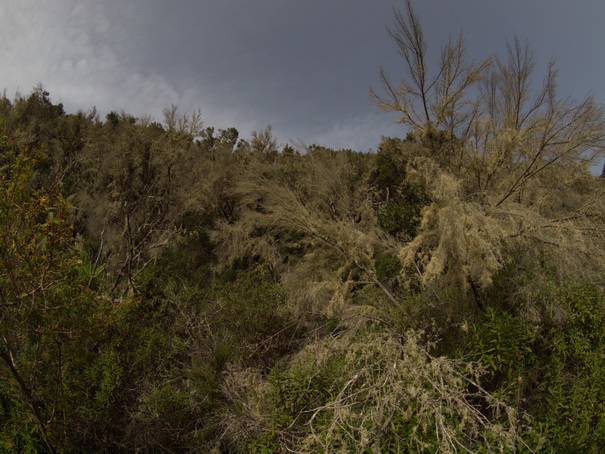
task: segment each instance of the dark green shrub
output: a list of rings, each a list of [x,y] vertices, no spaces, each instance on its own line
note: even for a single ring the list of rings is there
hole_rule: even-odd
[[[389,202],[382,206],[378,214],[378,223],[382,229],[393,236],[402,235],[409,237],[413,237],[420,222],[420,213],[424,204],[420,198],[416,193],[412,192],[409,197],[402,199],[397,199]]]
[[[472,359],[480,362],[488,371],[490,380],[494,386],[498,384],[506,388],[523,379],[525,373],[536,363],[536,355],[534,351],[535,332],[533,327],[520,317],[488,307],[481,322],[473,324],[469,327],[469,334],[465,349]]]
[[[592,286],[580,286],[569,290],[564,305],[568,313],[567,319],[561,326],[553,327],[545,334],[545,359],[537,391],[539,397],[533,410],[544,425],[549,444],[555,452],[600,452],[605,444],[605,307],[601,290]]]

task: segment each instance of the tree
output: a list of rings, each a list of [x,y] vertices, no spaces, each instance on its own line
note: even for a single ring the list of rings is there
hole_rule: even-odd
[[[394,40],[404,63],[407,79],[402,79],[398,85],[381,68],[380,76],[386,95],[380,95],[372,89],[371,94],[374,100],[382,110],[398,112],[402,114],[400,122],[409,125],[416,131],[428,131],[431,127],[446,131],[449,137],[463,136],[477,114],[477,104],[466,97],[467,91],[477,83],[485,70],[489,67],[490,60],[485,60],[478,63],[466,62],[464,42],[461,34],[456,41],[451,40],[443,46],[437,70],[433,76],[430,72],[426,56],[427,46],[425,42],[419,18],[412,8],[411,2],[407,1],[405,14],[394,9],[395,28],[387,30]]]
[[[43,157],[43,153],[34,148],[17,146],[9,137],[0,136],[0,375],[2,383],[0,387],[0,399],[6,406],[0,420],[0,445],[7,450],[12,442],[17,450],[27,431],[27,426],[32,425],[43,446],[52,452],[63,443],[69,418],[65,409],[71,404],[70,385],[73,376],[67,376],[72,367],[84,359],[81,349],[85,344],[81,336],[90,327],[88,315],[96,306],[79,286],[75,274],[79,261],[74,249],[74,235],[69,219],[72,207],[55,188],[37,188],[33,185],[34,167]]]
[[[170,131],[185,134],[194,137],[199,136],[202,130],[203,123],[202,120],[201,110],[197,110],[190,114],[179,114],[177,106],[171,104],[170,108],[163,109],[164,118],[164,122],[169,132]]]
[[[282,156],[275,161],[267,161],[262,154],[257,161],[248,162],[236,186],[232,189],[238,200],[239,213],[236,220],[224,220],[216,225],[211,236],[217,245],[220,269],[225,269],[243,260],[247,263],[257,261],[267,266],[276,277],[288,285],[295,299],[303,304],[298,310],[311,304],[313,310],[333,315],[347,309],[353,291],[366,285],[376,286],[391,304],[398,304],[397,296],[376,276],[376,258],[386,251],[394,251],[395,242],[377,225],[368,185],[371,156],[345,151],[335,151],[319,147],[309,148],[307,155]]]
[[[535,63],[531,51],[516,38],[508,46],[507,60],[496,57],[476,63],[467,61],[462,37],[444,44],[436,71],[431,73],[419,19],[408,0],[405,13],[395,11],[395,28],[389,30],[403,59],[406,76],[398,85],[381,71],[384,95],[372,90],[373,98],[382,109],[401,113],[400,121],[411,128],[411,136],[421,147],[410,149],[406,160],[406,183],[423,187],[433,202],[423,209],[419,233],[410,243],[402,245],[400,255],[404,266],[416,267],[426,284],[437,280],[449,283],[452,288],[472,289],[478,303],[479,290],[489,288],[494,277],[513,256],[526,258],[525,263],[537,263],[532,257],[547,253],[562,274],[582,272],[582,277],[595,279],[605,263],[603,253],[603,185],[589,174],[587,167],[605,151],[605,121],[602,109],[590,95],[578,102],[556,96],[556,71],[551,61],[540,87],[533,89]]]
[[[114,290],[126,280],[129,289],[136,288],[134,279],[143,267],[183,231],[183,219],[190,208],[187,202],[196,196],[190,192],[196,177],[197,157],[193,151],[192,137],[180,129],[192,127],[194,119],[179,119],[174,111],[174,124],[166,131],[158,124],[145,121],[129,121],[124,114],[116,124],[112,122],[93,130],[79,161],[81,183],[76,197],[82,221],[97,244],[96,249],[103,248],[102,254],[108,257],[112,269],[116,274]]]

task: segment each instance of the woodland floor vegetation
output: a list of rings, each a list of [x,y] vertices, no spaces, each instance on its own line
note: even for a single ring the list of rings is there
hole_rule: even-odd
[[[172,105],[162,123],[113,111],[102,120],[95,111],[68,114],[39,86],[30,95],[0,98],[0,451],[9,453],[148,452],[332,453],[337,452],[600,452],[605,444],[605,179],[592,175],[589,168],[604,154],[605,124],[602,108],[590,97],[577,101],[557,97],[553,64],[538,82],[530,49],[515,38],[506,57],[468,62],[462,37],[444,44],[436,66],[429,62],[418,17],[409,3],[390,29],[407,71],[397,82],[382,71],[382,88],[371,92],[380,109],[398,112],[409,131],[404,138],[383,138],[375,154],[313,146],[302,149],[278,145],[269,127],[241,140],[237,130],[203,127],[199,111],[185,116]]]

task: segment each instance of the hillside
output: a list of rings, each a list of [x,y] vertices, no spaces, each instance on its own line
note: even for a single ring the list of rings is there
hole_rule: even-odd
[[[605,179],[591,175],[589,166],[602,156],[605,140],[603,110],[589,97],[575,103],[556,96],[556,72],[551,65],[537,84],[530,50],[515,39],[506,57],[468,63],[462,40],[447,43],[434,72],[428,69],[420,24],[409,4],[391,29],[407,71],[401,84],[382,72],[383,87],[371,93],[380,108],[399,113],[410,131],[405,138],[384,137],[375,154],[310,146],[278,146],[270,127],[241,139],[236,128],[218,129],[203,124],[200,113],[183,114],[173,105],[160,122],[113,111],[102,119],[95,111],[68,113],[40,86],[29,95],[0,99],[0,445],[2,452],[584,452],[599,452],[605,444],[605,237]]]

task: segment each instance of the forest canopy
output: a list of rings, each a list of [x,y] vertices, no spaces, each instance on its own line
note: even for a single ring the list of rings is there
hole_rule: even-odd
[[[506,55],[470,62],[461,36],[444,44],[436,64],[429,61],[419,17],[408,2],[389,29],[403,62],[404,73],[394,77],[383,71],[370,95],[380,109],[398,113],[405,135],[383,138],[374,154],[325,147],[280,145],[270,126],[241,139],[236,128],[218,129],[205,125],[200,111],[187,114],[168,106],[161,121],[114,111],[101,118],[96,111],[68,113],[39,85],[29,95],[0,98],[0,449],[4,452],[327,452],[599,452],[605,444],[605,197],[605,180],[589,171],[605,152],[604,110],[591,96],[575,101],[557,95],[555,64],[549,64],[540,77],[530,48],[514,37]]]

